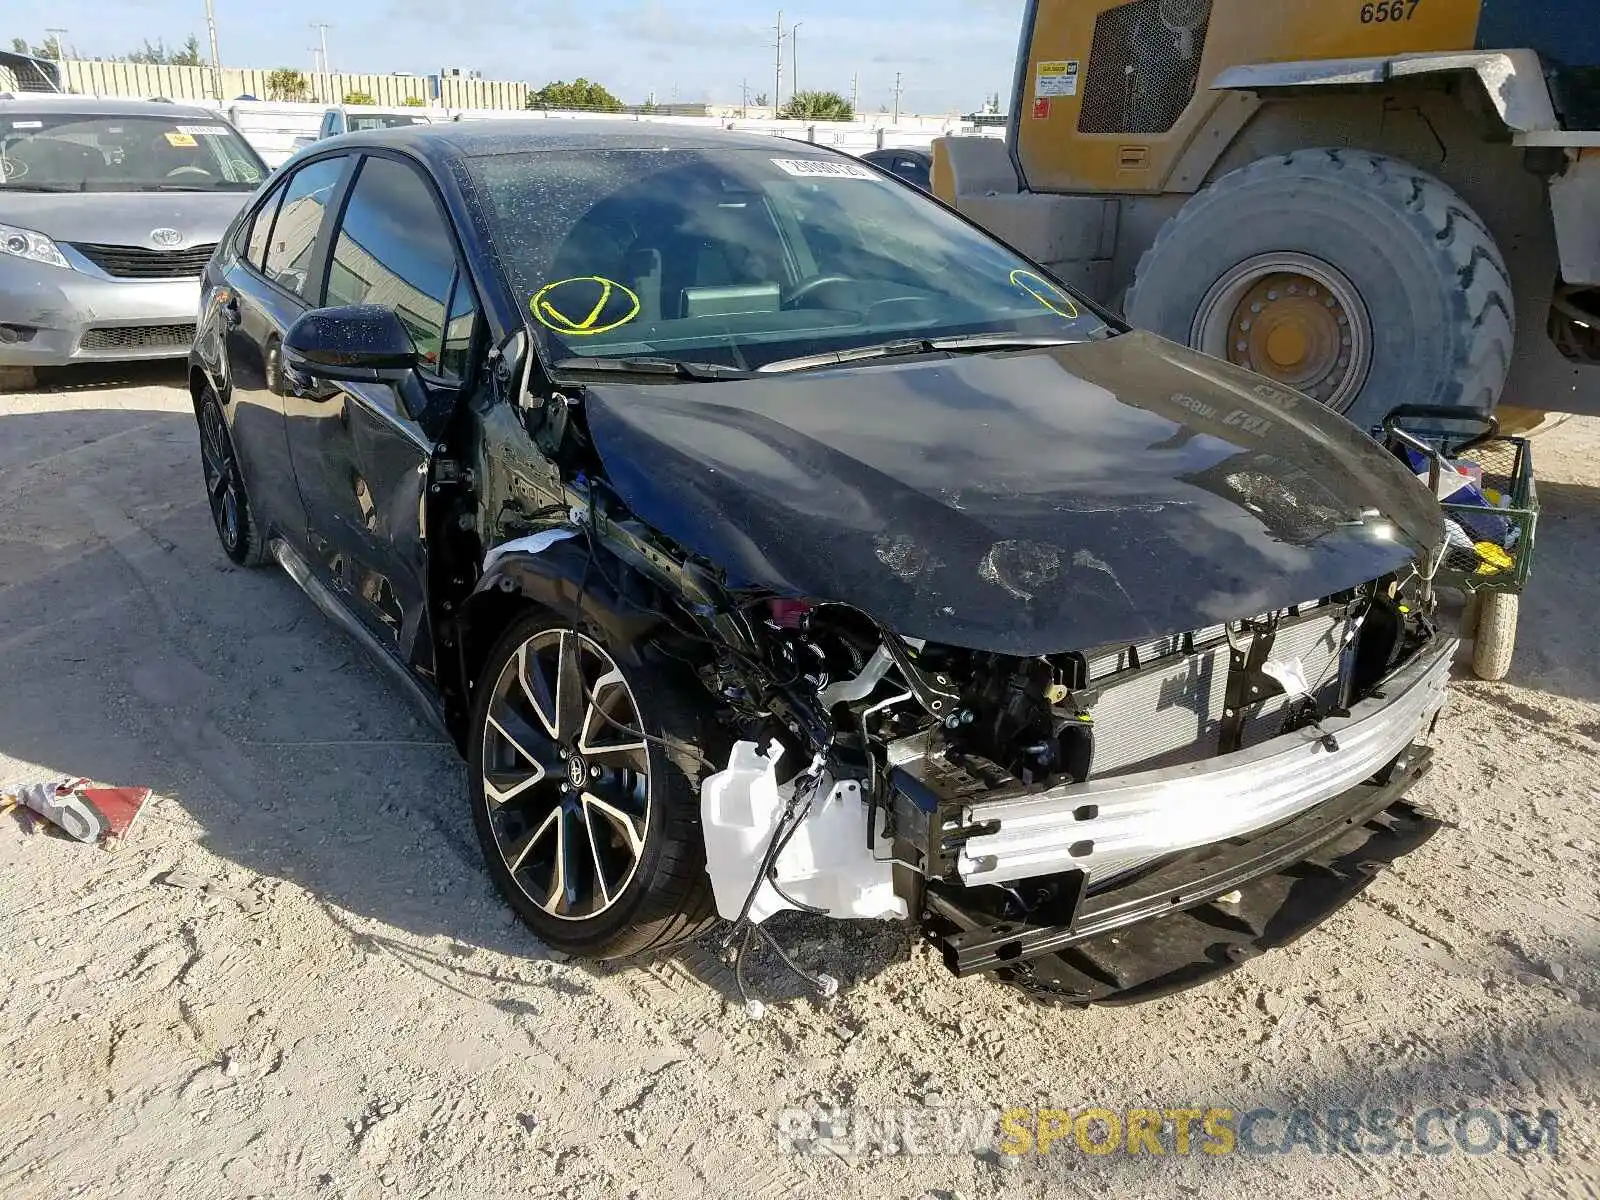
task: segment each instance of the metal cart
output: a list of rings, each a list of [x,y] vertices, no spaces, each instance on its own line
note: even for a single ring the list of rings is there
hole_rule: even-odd
[[[1521,593],[1532,570],[1539,510],[1531,446],[1526,438],[1502,436],[1494,417],[1462,414],[1459,408],[1404,406],[1391,413],[1382,427],[1382,441],[1402,458],[1407,447],[1428,459],[1430,485],[1437,496],[1442,478],[1469,464],[1482,473],[1478,486],[1491,506],[1445,499],[1440,503],[1454,529],[1434,586],[1459,590],[1466,601],[1465,634],[1475,631],[1473,670],[1482,680],[1499,681],[1509,673],[1515,650]]]

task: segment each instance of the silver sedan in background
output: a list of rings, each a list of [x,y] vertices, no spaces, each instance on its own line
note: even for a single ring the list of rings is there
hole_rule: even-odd
[[[270,169],[230,123],[213,111],[163,102],[23,94],[0,99],[0,387],[32,387],[35,366],[186,356],[194,336],[202,271],[224,230]]]

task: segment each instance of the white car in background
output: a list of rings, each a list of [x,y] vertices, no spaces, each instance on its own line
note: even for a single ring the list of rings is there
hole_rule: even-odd
[[[199,278],[219,239],[269,169],[228,120],[207,109],[161,102],[27,94],[0,97],[0,391],[34,386],[34,369],[94,361],[184,357],[193,341],[200,295]]]
[[[339,105],[328,108],[324,113],[317,135],[297,138],[294,143],[297,150],[320,140],[349,132],[361,132],[382,129],[431,124],[435,119],[413,107],[383,108],[365,105]]]

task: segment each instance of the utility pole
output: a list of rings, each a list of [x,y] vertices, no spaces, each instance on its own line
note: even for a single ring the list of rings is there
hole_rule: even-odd
[[[55,49],[55,56],[58,66],[66,56],[65,37],[68,29],[51,27],[44,31],[53,38],[52,43]]]
[[[206,0],[205,7],[210,49],[213,89],[219,102],[223,99],[220,59],[213,0]]]
[[[781,102],[781,83],[783,71],[783,43],[786,36],[784,30],[782,9],[777,13],[776,32],[776,51],[774,88],[772,98],[775,118],[777,116]]]
[[[791,28],[791,56],[791,100],[798,94],[798,31],[804,22],[796,22]]]
[[[859,116],[859,72],[853,72],[851,83],[851,95],[852,113]]]
[[[898,71],[896,74],[894,92],[894,125],[898,126],[900,114],[900,105],[903,92],[902,79],[902,74]]]
[[[312,22],[309,27],[319,30],[321,54],[321,69],[323,73],[330,73],[329,61],[328,57],[326,32],[330,25],[324,22]]]
[[[749,101],[749,88],[747,78],[741,80],[741,118],[747,117],[747,112]]]

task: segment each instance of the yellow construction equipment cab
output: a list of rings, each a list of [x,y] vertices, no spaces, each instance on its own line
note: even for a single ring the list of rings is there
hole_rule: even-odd
[[[1028,0],[1006,140],[956,137],[935,143],[934,192],[1092,297],[1124,312],[1130,322],[1272,376],[1371,426],[1399,404],[1457,405],[1486,412],[1500,400],[1527,409],[1600,414],[1600,4],[1586,0]]]

